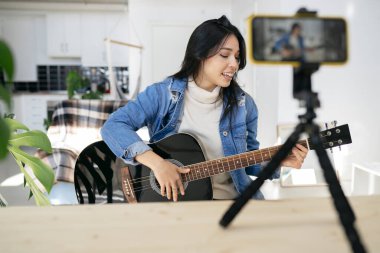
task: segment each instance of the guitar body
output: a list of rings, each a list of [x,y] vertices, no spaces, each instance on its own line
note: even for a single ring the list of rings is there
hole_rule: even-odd
[[[157,154],[163,158],[169,160],[178,166],[183,166],[206,161],[201,147],[195,138],[187,134],[180,133],[172,135],[149,145],[153,150]],[[133,184],[133,188],[137,202],[154,202],[173,201],[168,199],[165,197],[161,196],[159,184],[154,178],[152,171],[147,167],[143,165],[128,165],[129,171]],[[210,178],[205,178],[196,181],[184,183],[185,191],[185,195],[178,194],[178,201],[210,200],[211,200],[213,196],[211,182]]]

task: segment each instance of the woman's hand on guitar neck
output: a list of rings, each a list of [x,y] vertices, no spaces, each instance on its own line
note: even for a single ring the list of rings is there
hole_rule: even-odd
[[[191,169],[183,169],[168,161],[159,156],[152,151],[147,151],[142,154],[138,155],[135,159],[139,162],[152,169],[159,184],[161,189],[161,196],[166,196],[170,200],[173,196],[173,201],[178,201],[178,189],[183,196],[185,193],[184,188],[181,179],[180,174],[188,173]]]
[[[280,164],[283,166],[290,167],[298,169],[301,168],[302,165],[307,155],[308,151],[308,149],[303,146],[299,144],[295,144],[297,145],[292,149],[292,153],[288,155],[288,157]]]

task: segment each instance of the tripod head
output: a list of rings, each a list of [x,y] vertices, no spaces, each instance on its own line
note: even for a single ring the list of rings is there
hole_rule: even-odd
[[[320,102],[318,98],[318,94],[312,91],[311,75],[316,72],[319,68],[320,64],[316,63],[301,63],[299,67],[295,67],[293,70],[293,97],[300,100],[301,106],[306,108],[307,110],[305,114],[298,117],[304,122],[311,122],[316,116],[314,109],[320,107]]]

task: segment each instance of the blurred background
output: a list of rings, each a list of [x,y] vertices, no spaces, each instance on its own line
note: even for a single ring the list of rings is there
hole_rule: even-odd
[[[331,155],[346,195],[364,195],[380,193],[379,179],[380,173],[380,118],[378,113],[380,88],[380,51],[377,46],[380,36],[377,31],[380,24],[380,2],[376,0],[312,0],[306,1],[288,0],[126,0],[28,1],[10,1],[0,0],[0,38],[8,43],[14,55],[16,66],[13,91],[15,117],[31,128],[46,131],[48,122],[57,103],[68,98],[67,90],[69,85],[66,79],[71,70],[88,80],[87,89],[101,92],[103,100],[132,99],[137,92],[179,70],[189,36],[195,27],[205,20],[226,15],[240,30],[246,39],[249,32],[247,24],[248,17],[255,14],[292,15],[302,6],[317,11],[319,16],[341,17],[346,19],[348,28],[348,62],[341,66],[323,66],[313,76],[313,89],[319,93],[321,104],[316,121],[322,126],[334,120],[341,124],[349,124],[353,143],[342,147],[341,151],[337,150]],[[292,66],[256,65],[249,62],[244,70],[239,73],[239,81],[244,90],[253,96],[259,108],[258,138],[262,147],[273,146],[289,134],[303,111],[292,95]],[[265,190],[267,198],[311,197],[328,195],[319,165],[311,151],[302,172],[289,181],[288,172],[283,172],[283,181],[266,183]],[[27,191],[22,188],[7,188],[5,180],[18,174],[19,170],[12,159],[0,160],[0,190],[10,204],[34,204],[26,201]],[[312,173],[306,173],[307,169],[312,169]]]

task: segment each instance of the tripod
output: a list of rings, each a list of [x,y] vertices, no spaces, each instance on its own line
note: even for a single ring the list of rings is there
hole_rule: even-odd
[[[322,142],[319,135],[319,126],[312,121],[316,116],[314,108],[319,107],[320,104],[316,93],[312,92],[311,87],[311,75],[319,69],[319,64],[311,64],[301,63],[300,67],[294,69],[293,92],[293,96],[301,101],[306,108],[306,113],[299,116],[300,121],[293,132],[269,163],[262,170],[259,174],[256,180],[252,182],[227,211],[220,221],[220,225],[226,228],[246,203],[259,189],[263,185],[264,181],[270,177],[280,165],[281,163],[291,151],[299,139],[300,135],[305,131],[310,137],[311,142],[315,147],[319,162],[323,170],[324,176],[327,183],[337,212],[341,223],[354,253],[360,253],[367,252],[361,242],[360,237],[355,227],[355,215],[348,201],[345,196],[339,183],[333,167],[325,150],[322,145]]]

